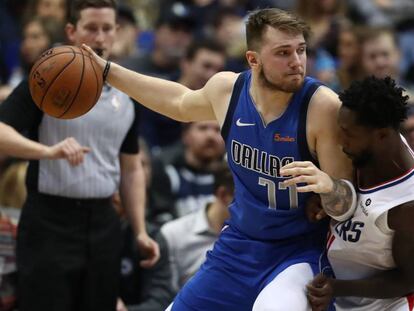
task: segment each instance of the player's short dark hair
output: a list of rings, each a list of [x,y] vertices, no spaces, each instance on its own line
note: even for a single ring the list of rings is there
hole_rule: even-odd
[[[76,25],[76,24],[80,17],[80,12],[85,9],[90,8],[113,8],[116,12],[117,10],[117,1],[115,0],[72,0],[68,11],[68,22],[74,25]]]
[[[246,25],[246,36],[247,46],[249,50],[259,50],[263,39],[263,34],[267,27],[272,27],[281,31],[290,33],[294,35],[303,34],[306,41],[310,34],[310,27],[304,21],[294,14],[275,8],[268,8],[254,11],[249,14]]]
[[[210,51],[225,55],[226,55],[225,47],[218,42],[214,40],[204,39],[206,40],[199,41],[195,41],[191,43],[186,52],[185,59],[190,61],[193,60],[196,55],[199,51],[204,49]]]
[[[389,77],[381,79],[372,76],[360,81],[354,81],[348,89],[338,95],[342,103],[342,105],[356,113],[358,123],[364,126],[375,128],[383,128],[390,127],[398,130],[401,122],[406,119],[408,107],[407,103],[409,96],[402,94],[405,90],[401,87],[398,87],[393,79]]]

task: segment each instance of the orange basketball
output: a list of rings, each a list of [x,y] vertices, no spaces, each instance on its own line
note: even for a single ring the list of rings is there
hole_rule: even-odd
[[[103,83],[102,71],[82,49],[74,46],[59,46],[50,49],[44,52],[32,67],[29,78],[29,85],[31,96],[38,107],[44,112],[51,116],[62,119],[70,119],[78,117],[89,111],[97,102],[101,94]]]

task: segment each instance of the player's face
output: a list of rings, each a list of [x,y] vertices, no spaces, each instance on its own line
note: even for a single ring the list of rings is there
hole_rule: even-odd
[[[378,78],[384,78],[387,76],[395,77],[398,71],[399,61],[399,53],[395,44],[392,37],[387,34],[383,34],[377,38],[366,42],[362,48],[362,64],[366,75],[373,75]]]
[[[364,167],[373,157],[373,145],[375,142],[375,138],[373,134],[375,130],[371,130],[357,123],[355,113],[347,108],[341,107],[338,117],[338,122],[341,133],[341,143],[343,151],[352,161],[355,167]]]
[[[191,124],[184,134],[184,143],[191,154],[193,156],[202,162],[208,163],[212,161],[220,159],[224,154],[225,150],[224,146],[224,142],[220,134],[220,129],[219,124],[215,121],[202,121]]]
[[[263,35],[262,46],[258,54],[258,66],[260,82],[262,86],[276,91],[293,92],[297,91],[302,85],[304,78],[306,67],[306,44],[302,34],[294,35],[281,31],[269,26]]]
[[[189,61],[183,61],[182,69],[183,73],[186,78],[190,79],[191,87],[195,89],[199,89],[203,87],[210,78],[216,73],[220,71],[224,68],[225,62],[225,56],[220,53],[206,49],[200,49],[195,55],[193,59]]]
[[[108,58],[115,40],[117,26],[116,21],[116,13],[114,9],[110,8],[86,8],[80,12],[80,17],[75,27],[68,27],[67,32],[69,40],[75,45],[80,46],[83,42],[95,50],[98,54],[104,58]]]

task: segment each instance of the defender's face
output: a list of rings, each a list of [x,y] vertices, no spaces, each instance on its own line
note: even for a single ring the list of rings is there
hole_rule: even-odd
[[[354,167],[363,167],[373,158],[373,150],[372,146],[375,144],[375,138],[373,133],[375,130],[359,125],[357,121],[355,113],[351,110],[341,106],[338,117],[338,123],[340,128],[342,151],[352,160]]]
[[[268,26],[263,36],[262,47],[258,53],[259,73],[260,80],[263,86],[276,90],[288,92],[295,92],[302,86],[304,79],[306,68],[306,43],[302,34],[293,35],[276,29]]]
[[[117,26],[116,21],[116,13],[114,9],[110,8],[86,8],[80,12],[80,18],[75,26],[70,24],[67,28],[67,32],[68,38],[74,45],[79,46],[83,43],[88,45],[104,58],[107,59],[110,54],[115,39]]]

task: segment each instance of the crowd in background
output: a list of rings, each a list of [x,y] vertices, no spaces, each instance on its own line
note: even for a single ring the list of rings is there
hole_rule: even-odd
[[[313,32],[307,46],[308,64],[307,72],[338,92],[349,86],[352,81],[371,75],[379,77],[392,76],[414,100],[414,2],[410,0],[298,0],[294,1],[268,0],[120,0],[118,15],[119,28],[111,59],[135,71],[179,82],[191,89],[200,89],[217,71],[228,70],[239,72],[246,70],[244,22],[247,13],[255,8],[277,7],[295,12],[309,23]],[[176,292],[197,269],[203,260],[205,251],[211,248],[227,215],[226,207],[231,200],[233,192],[227,169],[220,165],[225,157],[224,143],[220,135],[220,126],[215,122],[199,122],[183,125],[140,106],[140,147],[147,185],[147,217],[149,232],[159,243],[161,250],[161,259],[156,266],[146,270],[138,266],[139,255],[131,238],[133,234],[126,220],[123,227],[125,239],[122,248],[122,263],[120,270],[122,280],[119,310],[164,310]],[[20,81],[26,78],[33,64],[42,52],[52,46],[65,43],[64,30],[68,3],[64,0],[5,0],[0,3],[0,104]],[[26,195],[24,181],[27,162],[0,156],[0,310],[13,310],[16,303],[13,285],[16,271],[13,251],[19,212]],[[410,146],[414,147],[414,108],[410,107],[408,120],[401,126]],[[118,195],[112,199],[122,219],[127,219]]]

